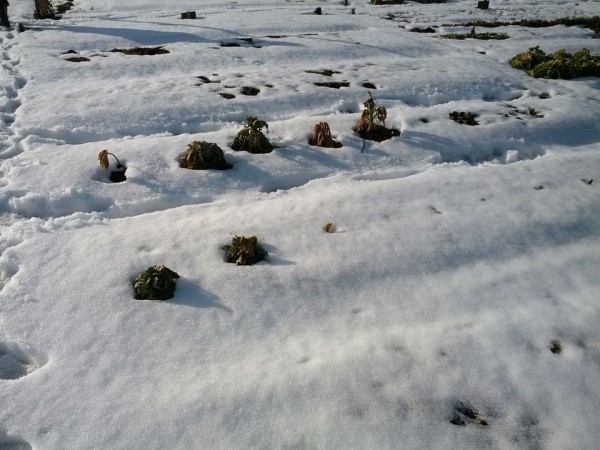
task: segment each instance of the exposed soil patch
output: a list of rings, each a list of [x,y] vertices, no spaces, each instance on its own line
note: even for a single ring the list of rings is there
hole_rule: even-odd
[[[431,27],[421,28],[416,27],[418,28],[413,28],[409,30],[410,32],[421,33],[434,33],[437,31],[433,28]]]
[[[363,84],[362,82],[362,87],[369,89],[375,90],[378,88],[372,83],[368,82],[364,82]]]
[[[247,86],[245,86],[241,88],[241,94],[248,96],[256,96],[260,91],[260,89],[253,87]]]
[[[127,55],[153,55],[166,54],[171,53],[165,49],[161,46],[158,47],[136,47],[128,49],[121,49],[115,48],[109,51],[112,52],[116,52],[123,53]]]
[[[335,74],[341,74],[341,72],[333,70],[325,69],[323,70],[318,71],[316,70],[307,70],[305,71],[306,73],[317,74],[330,77]]]
[[[221,96],[226,99],[231,99],[235,98],[235,95],[228,93],[220,93]]]
[[[400,136],[400,131],[396,129],[389,129],[383,126],[379,125],[373,125],[370,130],[361,131],[357,131],[357,134],[362,138],[366,140],[372,140],[370,141],[380,142],[391,139],[393,137]]]
[[[205,83],[220,83],[220,81],[218,80],[210,80],[208,77],[204,76],[201,75],[201,76],[196,77]]]
[[[562,346],[559,340],[552,340],[550,343],[550,351],[554,354],[560,354],[562,351]]]
[[[255,48],[261,48],[262,46],[257,43],[253,38],[240,38],[235,41],[221,41],[219,45],[221,46],[219,47],[241,47],[242,45],[246,45],[251,46]]]
[[[515,25],[526,27],[538,28],[556,26],[556,25],[575,26],[583,26],[590,29],[600,36],[600,16],[597,15],[590,18],[578,17],[572,17],[559,18],[552,20],[530,19],[525,19],[511,22],[489,21],[476,21],[460,24],[445,24],[441,26],[471,26],[486,27],[490,28],[497,27]]]
[[[73,56],[75,57],[70,57],[65,59],[66,61],[75,62],[86,62],[90,61],[90,59],[86,57],[80,56]]]
[[[350,83],[346,81],[341,81],[343,82],[314,82],[313,84],[320,87],[325,87],[339,89],[342,87],[349,87]]]
[[[460,112],[454,111],[449,114],[450,118],[456,122],[460,124],[469,125],[471,126],[478,125],[478,123],[475,119],[478,115],[468,112]]]

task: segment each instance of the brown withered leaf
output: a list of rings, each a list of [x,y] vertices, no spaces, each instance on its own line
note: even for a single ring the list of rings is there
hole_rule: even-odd
[[[110,170],[109,169],[108,152],[109,154],[108,150],[104,149],[99,154],[98,159],[100,163],[100,164],[104,169],[106,171]]]
[[[334,224],[332,223],[327,223],[325,227],[325,231],[328,233],[333,233],[335,230]]]

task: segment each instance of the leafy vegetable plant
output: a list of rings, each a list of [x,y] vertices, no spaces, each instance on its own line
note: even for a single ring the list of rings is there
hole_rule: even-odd
[[[327,122],[320,122],[315,125],[314,130],[313,136],[309,140],[309,144],[315,146],[331,148],[337,148],[342,147],[342,144],[338,142],[333,140],[331,133],[330,128]]]
[[[226,254],[227,261],[239,265],[251,265],[263,260],[268,256],[268,252],[258,243],[256,236],[249,237],[239,236],[235,236],[232,240],[232,244],[223,246],[222,248]]]
[[[230,169],[233,167],[225,161],[223,150],[216,144],[203,141],[194,141],[188,145],[188,151],[180,157],[180,165],[184,168],[196,170],[205,170],[209,169],[224,170]]]
[[[378,141],[382,141],[401,134],[398,130],[386,128],[385,123],[387,116],[387,109],[383,106],[377,106],[370,92],[369,93],[369,98],[363,103],[364,109],[358,123],[353,129],[364,139],[368,139]]]
[[[572,54],[563,49],[559,50],[552,54],[547,55],[537,46],[529,49],[528,51],[520,53],[511,59],[511,66],[515,68],[527,71],[528,74],[536,78],[557,79],[569,79],[587,76],[591,76],[600,77],[600,54],[592,54],[589,49],[584,48],[577,52]]]
[[[140,300],[166,300],[173,297],[176,286],[176,279],[181,277],[175,272],[163,265],[155,266],[150,267],[135,279],[133,285],[135,294],[133,298]]]
[[[267,122],[258,119],[252,116],[248,116],[243,129],[238,132],[231,147],[234,151],[247,151],[254,154],[270,153],[274,148],[261,130],[264,128],[268,131],[268,126]]]

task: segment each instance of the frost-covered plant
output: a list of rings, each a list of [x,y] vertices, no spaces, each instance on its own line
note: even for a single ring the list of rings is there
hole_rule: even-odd
[[[264,128],[268,131],[268,126],[267,122],[258,119],[252,116],[248,116],[243,129],[238,132],[231,147],[234,151],[247,151],[254,154],[270,153],[273,149],[273,147],[261,130]]]
[[[175,272],[163,265],[150,267],[135,279],[133,285],[135,294],[133,298],[140,300],[166,300],[173,297],[176,285],[176,279],[181,277]]]
[[[364,108],[360,120],[354,130],[360,134],[373,131],[376,127],[381,127],[385,128],[385,120],[387,117],[387,109],[383,106],[377,106],[370,92],[369,93],[369,97],[363,104]]]
[[[517,55],[511,59],[511,66],[515,68],[527,71],[530,75],[536,78],[557,79],[569,79],[586,76],[593,76],[600,77],[600,54],[592,54],[589,49],[584,48],[577,52],[572,54],[563,49],[549,55],[545,54],[539,47],[534,47]]]
[[[222,248],[226,254],[227,261],[239,265],[251,265],[263,260],[268,256],[268,252],[258,243],[256,236],[249,237],[239,236],[235,236],[232,240],[232,245],[224,245]]]
[[[216,144],[203,141],[194,141],[188,145],[188,151],[180,157],[181,166],[184,168],[196,170],[205,170],[209,169],[224,170],[230,169],[233,167],[225,161],[223,150]]]
[[[309,140],[309,144],[321,147],[334,148],[338,148],[342,146],[342,144],[333,140],[330,128],[327,122],[320,122],[315,125],[314,130],[314,134]]]

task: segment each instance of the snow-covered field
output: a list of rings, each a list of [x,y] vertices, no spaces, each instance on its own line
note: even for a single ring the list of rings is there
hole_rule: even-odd
[[[28,28],[27,32],[0,31],[0,449],[596,449],[600,440],[600,79],[590,77],[567,81],[534,79],[508,65],[509,58],[538,44],[544,51],[589,49],[600,53],[600,40],[588,28],[558,26],[543,28],[507,26],[487,31],[508,33],[508,40],[443,40],[442,33],[471,31],[464,23],[478,19],[508,21],[526,18],[590,17],[600,13],[600,1],[492,0],[489,11],[476,9],[477,0],[375,7],[365,1],[235,0],[75,0],[74,8],[57,21],[33,21],[33,1],[12,0],[8,15]],[[172,301],[134,301],[131,281],[148,266],[162,263],[181,275]],[[369,93],[388,110],[387,124],[402,131],[401,136],[379,143],[361,140],[353,131]],[[180,168],[178,159],[194,139],[217,143],[234,169],[227,171],[194,171]],[[257,155],[230,150],[233,139],[249,114],[268,122],[273,153]],[[222,247],[236,235],[256,236],[270,254],[266,261],[246,268],[226,263]],[[126,182],[112,184],[96,158],[106,148],[128,166]],[[315,123],[327,120],[342,149],[324,149],[307,144]],[[169,54],[137,57],[109,50],[162,45]],[[448,117],[453,110],[477,113],[478,126],[459,125]],[[181,11],[197,11],[196,20],[181,20]],[[323,82],[347,82],[339,89],[314,85]],[[243,95],[243,87],[258,88],[257,96]],[[87,63],[66,61],[72,56],[88,57]],[[409,31],[434,26],[435,34]],[[323,231],[327,222],[336,225],[333,234]]]

